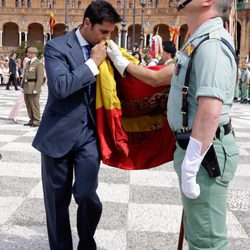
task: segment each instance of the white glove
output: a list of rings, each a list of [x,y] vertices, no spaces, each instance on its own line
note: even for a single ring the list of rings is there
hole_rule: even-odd
[[[196,176],[200,167],[202,161],[208,150],[212,144],[210,144],[207,150],[201,155],[200,156],[202,145],[202,144],[194,138],[190,137],[190,139],[186,152],[181,168],[181,187],[183,192],[185,196],[191,199],[197,199],[200,194],[200,187],[196,182]]]
[[[34,93],[34,95],[38,93],[38,91],[37,90],[33,90],[32,93],[33,95]]]
[[[128,65],[128,64],[132,63],[129,60],[122,56],[122,54],[117,45],[111,40],[109,40],[109,45],[107,49],[107,53],[110,59],[113,63],[116,68],[121,75],[122,76],[124,76],[124,72]]]

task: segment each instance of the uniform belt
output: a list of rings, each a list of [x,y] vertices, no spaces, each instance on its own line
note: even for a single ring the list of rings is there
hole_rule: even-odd
[[[220,138],[220,135],[223,127],[224,132],[224,136],[228,134],[233,131],[233,129],[231,123],[231,122],[226,123],[228,124],[222,125],[221,126],[217,128],[215,136],[215,139]]]
[[[35,82],[37,80],[35,79],[26,79],[27,82]]]
[[[174,132],[174,134],[179,145],[182,149],[186,149],[189,142],[189,140],[191,133],[191,129],[190,131],[183,133],[178,132]],[[219,139],[220,139],[221,133],[222,131],[224,136],[228,134],[233,131],[233,129],[231,123],[232,122],[228,122],[228,123],[217,128],[215,135],[214,140]]]

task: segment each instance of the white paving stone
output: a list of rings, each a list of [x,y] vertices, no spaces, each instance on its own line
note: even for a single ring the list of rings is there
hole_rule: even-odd
[[[236,218],[232,213],[233,212],[228,212],[227,215],[228,234],[229,237],[238,239],[241,238],[249,238],[245,231],[239,222]]]
[[[19,137],[18,135],[12,135],[4,134],[0,134],[0,142],[11,142],[15,140],[15,139]]]
[[[0,176],[10,176],[21,177],[40,178],[41,176],[41,169],[40,164],[31,163],[7,162],[0,161]]]
[[[106,230],[100,229],[96,231],[95,237],[98,247],[102,248],[100,249],[111,250],[126,250],[126,231],[120,230]]]
[[[170,187],[179,187],[178,184],[178,178],[175,172],[152,171],[144,171],[138,170],[140,171],[134,171],[130,172],[130,183],[134,185],[147,186]]]
[[[148,204],[135,204],[131,203],[129,204],[128,219],[128,229],[134,231],[144,231],[155,232],[174,233],[178,233],[179,231],[181,219],[182,211],[182,206],[172,205]]]
[[[97,191],[102,201],[117,202],[124,203],[128,203],[129,199],[129,187],[128,185],[118,184],[112,184],[100,182],[99,183]]]
[[[250,177],[250,164],[238,164],[237,171],[236,170],[236,175],[239,176]]]
[[[0,197],[0,224],[4,224],[9,218],[14,211],[21,205],[24,199],[25,198],[17,197]]]
[[[22,143],[18,142],[20,143],[9,143],[5,145],[2,148],[1,146],[1,150],[6,151],[14,151],[30,153],[38,153],[38,151],[34,148],[32,147],[31,143]]]
[[[33,188],[28,196],[28,198],[36,198],[43,199],[43,194],[42,181],[41,181]]]

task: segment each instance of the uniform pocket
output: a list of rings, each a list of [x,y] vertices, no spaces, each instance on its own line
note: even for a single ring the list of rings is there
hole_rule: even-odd
[[[216,143],[215,145],[217,158],[218,158],[219,166],[220,166],[221,176],[217,178],[221,178],[221,181],[225,183],[229,183],[233,178],[235,174],[236,171],[239,158],[239,151],[236,145],[234,138],[232,134],[228,134],[230,135],[225,136],[221,142],[220,145]]]

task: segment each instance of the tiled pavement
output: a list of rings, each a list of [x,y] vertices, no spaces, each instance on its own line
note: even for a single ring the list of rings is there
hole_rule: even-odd
[[[125,171],[105,166],[101,167],[98,192],[103,203],[103,214],[96,235],[99,250],[176,250],[182,208],[176,175],[173,171],[172,163],[154,169],[145,171]],[[9,111],[13,105],[18,94],[16,91],[7,91],[0,86],[0,152],[2,156],[0,163],[0,250],[21,249],[49,249],[47,240],[40,174],[40,154],[30,146],[37,129],[26,127],[22,124],[28,121],[25,106],[21,111],[17,119],[18,123],[14,124],[7,119]],[[232,111],[232,121],[236,132],[238,144],[240,148],[240,162],[236,176],[230,187],[228,197],[228,221],[230,245],[230,249],[240,250],[249,249],[250,243],[250,170],[249,166],[250,156],[250,105],[234,104]],[[77,239],[75,216],[76,206],[72,198],[71,211],[71,222],[73,229],[74,244],[76,249]],[[42,107],[45,103],[47,92],[45,86],[41,97]]]

